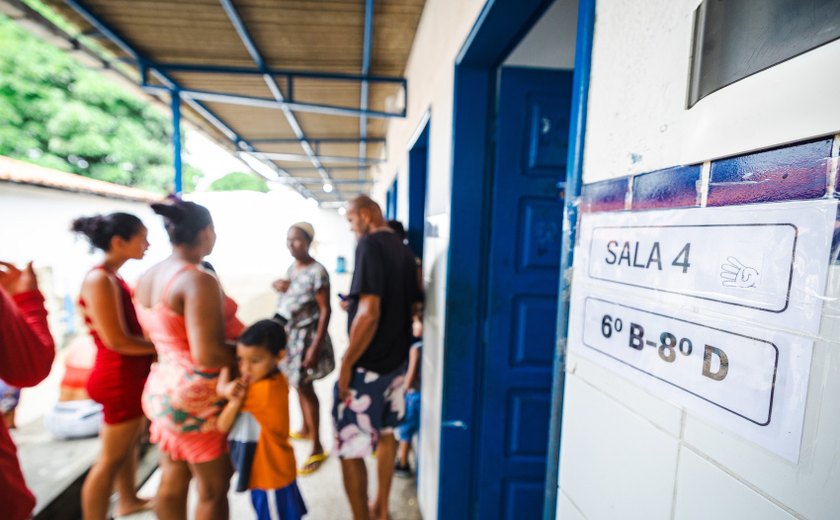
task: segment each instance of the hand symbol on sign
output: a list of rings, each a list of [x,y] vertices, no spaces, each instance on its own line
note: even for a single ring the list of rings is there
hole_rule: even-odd
[[[727,263],[721,265],[722,270],[720,274],[723,287],[746,288],[752,288],[757,286],[759,282],[759,272],[754,268],[745,266],[735,258],[731,256],[727,258]]]

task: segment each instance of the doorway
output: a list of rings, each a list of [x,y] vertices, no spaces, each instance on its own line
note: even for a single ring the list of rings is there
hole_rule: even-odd
[[[408,155],[408,203],[407,232],[409,245],[417,258],[423,259],[424,232],[425,228],[426,199],[428,176],[429,138],[429,130],[430,120],[428,111],[422,119],[414,138],[410,141]]]
[[[572,61],[566,71],[508,62],[551,8],[574,6],[571,16],[572,32],[577,23],[577,2],[496,0],[487,3],[456,61],[455,84],[452,194],[445,333],[438,518],[539,518],[543,515],[552,413],[562,229],[568,148],[584,136],[569,129],[572,104],[575,35],[570,36]]]

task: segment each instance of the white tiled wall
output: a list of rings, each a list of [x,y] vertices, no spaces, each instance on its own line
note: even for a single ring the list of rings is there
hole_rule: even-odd
[[[840,519],[840,324],[840,265],[830,269],[820,334],[815,341],[799,463],[792,463],[736,435],[689,414],[610,371],[571,353],[567,361],[557,513],[561,520],[609,520],[630,518],[721,519]],[[701,0],[647,0],[638,2],[598,1],[597,8],[584,163],[584,183],[685,164],[689,153],[695,163],[729,154],[803,140],[815,135],[838,133],[840,122],[840,96],[801,90],[836,84],[840,68],[811,67],[795,77],[768,70],[698,102],[689,114],[684,107],[693,11]],[[840,49],[840,44],[790,60],[786,66],[805,65]],[[748,87],[764,91],[742,106],[726,99]],[[760,87],[770,77],[776,86]],[[728,136],[723,144],[716,136]]]
[[[584,518],[576,507],[566,495],[564,492],[560,491],[558,494],[557,518],[563,518],[569,520],[584,520]]]
[[[618,518],[733,519],[783,519],[787,518],[840,519],[840,408],[836,400],[840,387],[840,266],[831,267],[820,337],[815,343],[810,379],[800,462],[794,464],[736,435],[699,419],[590,361],[570,354],[566,380],[559,483],[558,519],[612,520]]]
[[[563,434],[561,453],[561,488],[574,502],[586,519],[600,519],[653,520],[670,518],[679,440],[642,415],[634,412],[614,398],[609,396],[581,377],[572,376],[566,380]]]
[[[675,497],[674,517],[686,520],[735,519],[788,520],[795,518],[777,505],[758,494],[738,479],[725,474],[721,476],[721,469],[711,461],[685,447],[680,450],[678,465],[677,478],[680,484]]]

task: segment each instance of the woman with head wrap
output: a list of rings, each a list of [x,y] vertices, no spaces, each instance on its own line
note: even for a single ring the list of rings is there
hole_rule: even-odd
[[[299,439],[311,439],[313,443],[312,452],[300,469],[299,474],[305,475],[316,471],[327,457],[319,438],[319,401],[313,387],[313,381],[323,378],[334,369],[335,363],[332,345],[327,330],[331,314],[329,277],[325,268],[310,255],[310,247],[315,234],[312,224],[300,222],[291,226],[287,234],[287,247],[295,260],[288,270],[286,278],[274,281],[274,287],[279,293],[277,313],[286,323],[288,342],[286,354],[280,365],[281,370],[286,376],[290,385],[297,388],[304,422],[303,428],[291,437]]]

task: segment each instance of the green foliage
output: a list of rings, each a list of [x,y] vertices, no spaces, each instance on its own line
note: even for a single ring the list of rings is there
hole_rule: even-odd
[[[170,192],[172,183],[171,125],[167,119],[147,103],[134,97],[98,74],[86,69],[62,51],[28,33],[8,18],[0,16],[0,154],[106,181],[161,192]],[[184,173],[184,191],[193,191],[202,172],[185,164]]]
[[[212,182],[209,187],[209,191],[235,191],[244,190],[262,192],[268,192],[269,188],[264,180],[251,173],[237,172],[232,172]]]

